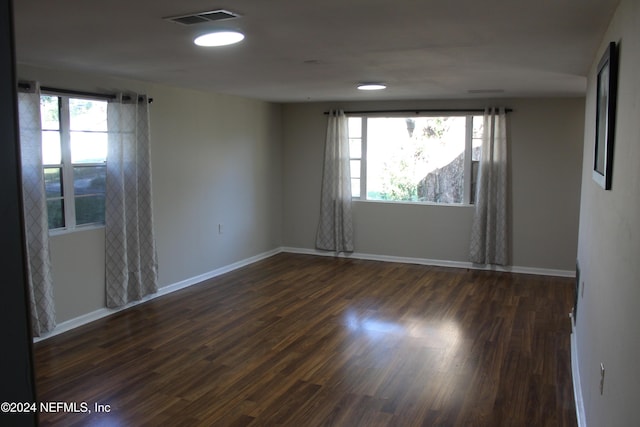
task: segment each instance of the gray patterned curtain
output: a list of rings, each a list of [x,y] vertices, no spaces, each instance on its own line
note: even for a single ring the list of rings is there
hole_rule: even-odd
[[[321,195],[321,206],[320,219],[316,239],[316,245],[318,249],[340,252],[350,252],[354,251],[353,238],[350,163],[348,132],[348,120],[343,111],[330,111],[326,139],[323,177]]]
[[[24,212],[29,290],[31,307],[32,325],[32,332],[35,337],[54,329],[56,325],[53,291],[53,284],[49,248],[49,237],[45,188],[42,159],[42,137],[40,107],[40,93],[38,85],[34,83],[30,86],[35,90],[31,93],[19,93],[18,98],[23,202]]]
[[[105,220],[106,258],[106,293],[107,307],[113,308],[122,306],[132,301],[140,300],[147,295],[157,292],[157,263],[153,225],[151,190],[150,139],[148,102],[146,97],[131,96],[131,101],[122,101],[110,102],[108,106],[108,120],[109,134],[107,164]]]
[[[470,261],[481,264],[508,265],[507,189],[507,148],[506,113],[504,108],[496,109],[485,109],[483,128],[482,153],[478,175],[478,181],[475,200],[476,206],[472,228],[470,248]]]

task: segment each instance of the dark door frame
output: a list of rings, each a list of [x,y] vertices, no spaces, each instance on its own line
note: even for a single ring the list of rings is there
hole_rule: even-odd
[[[18,404],[30,403],[37,404],[34,375],[32,342],[28,293],[27,289],[20,172],[15,61],[15,52],[13,30],[13,9],[11,0],[0,0],[0,202],[0,271],[2,275],[0,282],[0,340],[2,348],[0,352],[0,402],[3,406],[0,411],[0,423],[4,426],[35,426],[38,422],[37,410],[18,413],[11,411],[21,409]]]

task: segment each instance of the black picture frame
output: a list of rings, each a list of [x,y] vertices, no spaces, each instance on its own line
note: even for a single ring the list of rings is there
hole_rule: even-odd
[[[593,178],[598,184],[606,190],[610,190],[612,183],[613,151],[615,128],[615,119],[617,99],[617,86],[618,64],[617,46],[615,42],[610,42],[598,65],[597,72],[596,115],[596,131],[594,151]]]
[[[575,326],[577,321],[577,316],[579,297],[581,291],[580,282],[580,268],[579,263],[576,259],[576,272],[575,276],[574,299],[574,304],[572,314],[573,325]]]

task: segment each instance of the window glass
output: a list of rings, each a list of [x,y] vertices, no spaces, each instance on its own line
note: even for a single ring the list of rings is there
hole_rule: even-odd
[[[90,196],[76,197],[75,203],[76,225],[84,225],[98,223],[104,223],[105,207],[105,195],[96,195],[94,196]]]
[[[351,181],[351,187],[352,197],[358,198],[361,196],[361,192],[360,188],[361,184],[361,179],[359,178],[352,178]]]
[[[107,145],[108,138],[107,129],[107,102],[98,100],[77,99],[44,95],[41,100],[42,144],[45,185],[47,202],[49,229],[73,229],[77,226],[92,224],[104,224],[104,217]]]
[[[60,130],[60,120],[59,101],[57,96],[51,96],[44,95],[40,97],[41,103],[41,125],[43,130]]]
[[[357,139],[361,138],[362,122],[362,118],[360,117],[348,117],[349,135],[350,138],[357,138]]]
[[[73,164],[84,163],[102,163],[106,162],[107,154],[107,150],[108,136],[106,132],[95,133],[71,131],[70,135],[71,153],[71,160]]]
[[[50,168],[48,167],[44,169],[45,192],[47,197],[62,197],[63,193],[62,182],[62,168]]]
[[[351,160],[350,163],[350,167],[351,177],[352,179],[356,178],[360,178],[360,170],[361,172],[360,165],[360,160]]]
[[[351,159],[352,197],[368,200],[445,203],[450,204],[472,203],[471,193],[477,171],[477,161],[481,155],[482,116],[451,115],[453,116],[367,117],[349,118],[350,155]],[[362,134],[362,120],[366,121],[366,133]],[[467,124],[474,126],[467,131]]]
[[[424,201],[462,203],[465,141],[465,117],[417,117],[408,122],[406,118],[369,118],[367,125],[367,200]]]
[[[104,223],[105,206],[106,166],[75,166],[74,171],[75,216],[77,225],[82,225],[94,223]]]
[[[352,197],[360,197],[361,160],[352,158],[350,162],[351,187]]]
[[[359,138],[354,138],[350,137],[349,139],[349,143],[350,157],[353,158],[361,158],[361,139]]]
[[[75,215],[76,225],[83,225],[97,223],[104,223],[105,207],[106,171],[106,166],[74,166],[74,175]]]
[[[42,133],[42,149],[43,165],[49,165],[60,164],[62,163],[61,152],[61,141],[60,132],[56,130],[53,131],[45,130]]]
[[[90,131],[107,132],[107,102],[103,101],[82,99],[69,99],[70,130],[75,131]]]
[[[47,201],[48,223],[49,229],[57,229],[65,227],[64,216],[64,203],[63,199],[52,199]]]
[[[473,119],[472,147],[472,161],[480,161],[481,155],[481,151],[483,131],[483,116],[474,116]]]
[[[90,167],[82,166],[80,167],[74,167],[74,191],[75,195],[101,194],[105,194],[106,172],[106,167],[102,166],[92,166]]]

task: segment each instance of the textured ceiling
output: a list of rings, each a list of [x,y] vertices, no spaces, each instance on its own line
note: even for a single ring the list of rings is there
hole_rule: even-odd
[[[103,74],[278,102],[312,101],[432,99],[460,98],[583,95],[586,88],[586,75],[618,0],[326,0],[319,2],[292,0],[177,1],[173,0],[112,0],[101,2],[82,0],[16,0],[14,4],[17,59],[18,63]],[[194,36],[216,29],[239,29],[247,35],[239,45],[218,48],[200,48],[191,43]],[[162,18],[223,8],[241,15],[238,19],[185,26]],[[355,89],[357,82],[384,81],[389,87],[385,91],[364,93]]]

